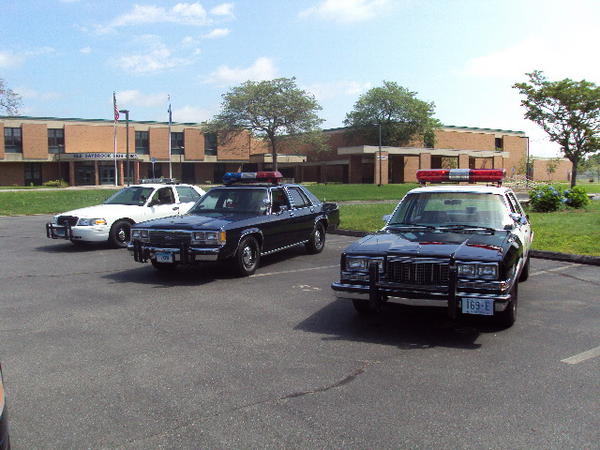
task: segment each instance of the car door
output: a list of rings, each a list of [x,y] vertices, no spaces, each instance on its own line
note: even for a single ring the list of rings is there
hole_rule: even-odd
[[[521,215],[523,221],[516,223],[515,232],[522,242],[524,247],[523,252],[525,257],[527,255],[531,246],[532,240],[532,232],[531,225],[524,211],[515,196],[512,192],[507,192],[506,197],[507,197],[511,212]]]
[[[179,214],[186,214],[191,208],[202,196],[194,189],[190,186],[182,186],[178,185],[174,187],[178,198]]]
[[[261,221],[260,227],[263,234],[263,251],[268,252],[282,248],[294,242],[294,238],[292,236],[293,226],[292,222],[293,216],[287,195],[283,187],[277,186],[269,189],[269,198],[270,206],[264,217]]]
[[[166,186],[157,189],[148,204],[148,211],[149,219],[167,217],[179,214],[180,207],[176,202],[174,192],[172,186]]]
[[[296,186],[287,186],[286,190],[287,190],[292,206],[291,214],[292,216],[293,232],[295,236],[295,242],[307,241],[309,239],[314,227],[314,220],[316,216],[315,209],[311,202],[301,188]]]

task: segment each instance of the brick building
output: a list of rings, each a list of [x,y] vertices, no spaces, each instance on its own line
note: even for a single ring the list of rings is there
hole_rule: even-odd
[[[125,179],[128,160],[133,183],[141,178],[167,176],[172,171],[173,176],[185,182],[201,184],[219,182],[225,171],[269,169],[272,161],[268,146],[244,132],[220,137],[204,132],[200,123],[173,123],[171,129],[171,158],[169,162],[168,123],[129,121],[129,159],[126,150],[126,127],[123,121],[117,124],[117,151],[115,159],[112,120],[68,119],[18,116],[14,117],[0,117],[0,132],[5,137],[0,142],[0,185],[38,185],[50,180],[63,179],[72,185],[88,185],[115,184],[115,172],[120,185]],[[279,167],[285,177],[301,182],[309,181],[353,183],[379,183],[380,163],[383,184],[415,181],[415,171],[420,168],[456,167],[461,168],[506,168],[509,175],[519,172],[524,165],[528,140],[523,132],[515,131],[446,126],[437,131],[434,148],[425,148],[421,142],[414,142],[408,147],[383,147],[380,160],[377,145],[365,145],[366,139],[348,128],[326,129],[328,150],[318,151],[306,145],[284,145],[278,157]],[[545,179],[544,162],[535,161],[534,175],[536,179]],[[562,164],[551,176],[559,179],[568,175]]]

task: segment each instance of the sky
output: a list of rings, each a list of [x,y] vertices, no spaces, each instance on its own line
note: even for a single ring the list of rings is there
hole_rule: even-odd
[[[168,98],[170,94],[174,122],[202,122],[219,112],[223,93],[247,80],[265,80],[281,77],[295,77],[298,86],[314,95],[322,107],[323,128],[338,128],[361,94],[385,81],[394,81],[416,93],[419,99],[436,103],[435,116],[446,125],[525,131],[530,138],[531,154],[556,157],[559,150],[537,125],[525,119],[518,92],[510,86],[525,79],[527,71],[542,70],[551,81],[566,78],[600,83],[599,33],[600,4],[598,0],[545,1],[511,0],[239,0],[235,1],[99,0],[3,0],[0,21],[0,78],[23,98],[20,114],[30,116],[112,120],[112,94],[115,90],[119,108],[130,109],[130,120],[168,121]]]

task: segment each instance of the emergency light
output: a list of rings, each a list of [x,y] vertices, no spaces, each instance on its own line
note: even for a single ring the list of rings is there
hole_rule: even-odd
[[[274,184],[278,184],[283,177],[283,175],[278,171],[262,171],[258,172],[228,172],[223,175],[223,183],[227,185],[235,183],[254,183],[265,182]]]
[[[492,182],[501,184],[505,176],[505,169],[425,169],[421,170],[417,170],[416,176],[419,183],[423,184],[427,182],[437,183],[448,182]]]

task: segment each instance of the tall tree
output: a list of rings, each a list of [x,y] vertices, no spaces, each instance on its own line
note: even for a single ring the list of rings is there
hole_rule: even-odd
[[[0,78],[0,111],[1,111],[8,115],[17,115],[21,104],[21,97],[16,93],[6,86],[4,80]]]
[[[265,139],[269,144],[273,157],[273,171],[278,169],[277,151],[283,139],[289,142],[290,138],[304,136],[312,136],[323,121],[316,113],[322,109],[313,96],[296,86],[295,78],[279,78],[272,80],[255,82],[247,81],[223,94],[222,110],[208,125],[209,129],[215,131],[231,131],[248,130],[255,136]]]
[[[572,163],[571,187],[576,186],[578,164],[586,155],[600,150],[600,88],[593,83],[585,80],[575,81],[567,78],[559,81],[548,81],[540,70],[527,74],[529,82],[517,83],[513,85],[525,97],[520,104],[526,108],[525,118],[529,119],[541,126],[549,136],[550,140],[559,144],[563,153]]]
[[[368,136],[373,143],[378,141],[379,126],[381,129],[382,145],[393,145],[400,146],[405,145],[415,138],[422,138],[426,146],[432,147],[434,143],[434,130],[442,125],[433,117],[435,106],[433,102],[426,102],[416,98],[416,92],[412,92],[394,82],[384,81],[382,87],[375,87],[360,96],[352,111],[347,114],[343,124],[359,129]]]

